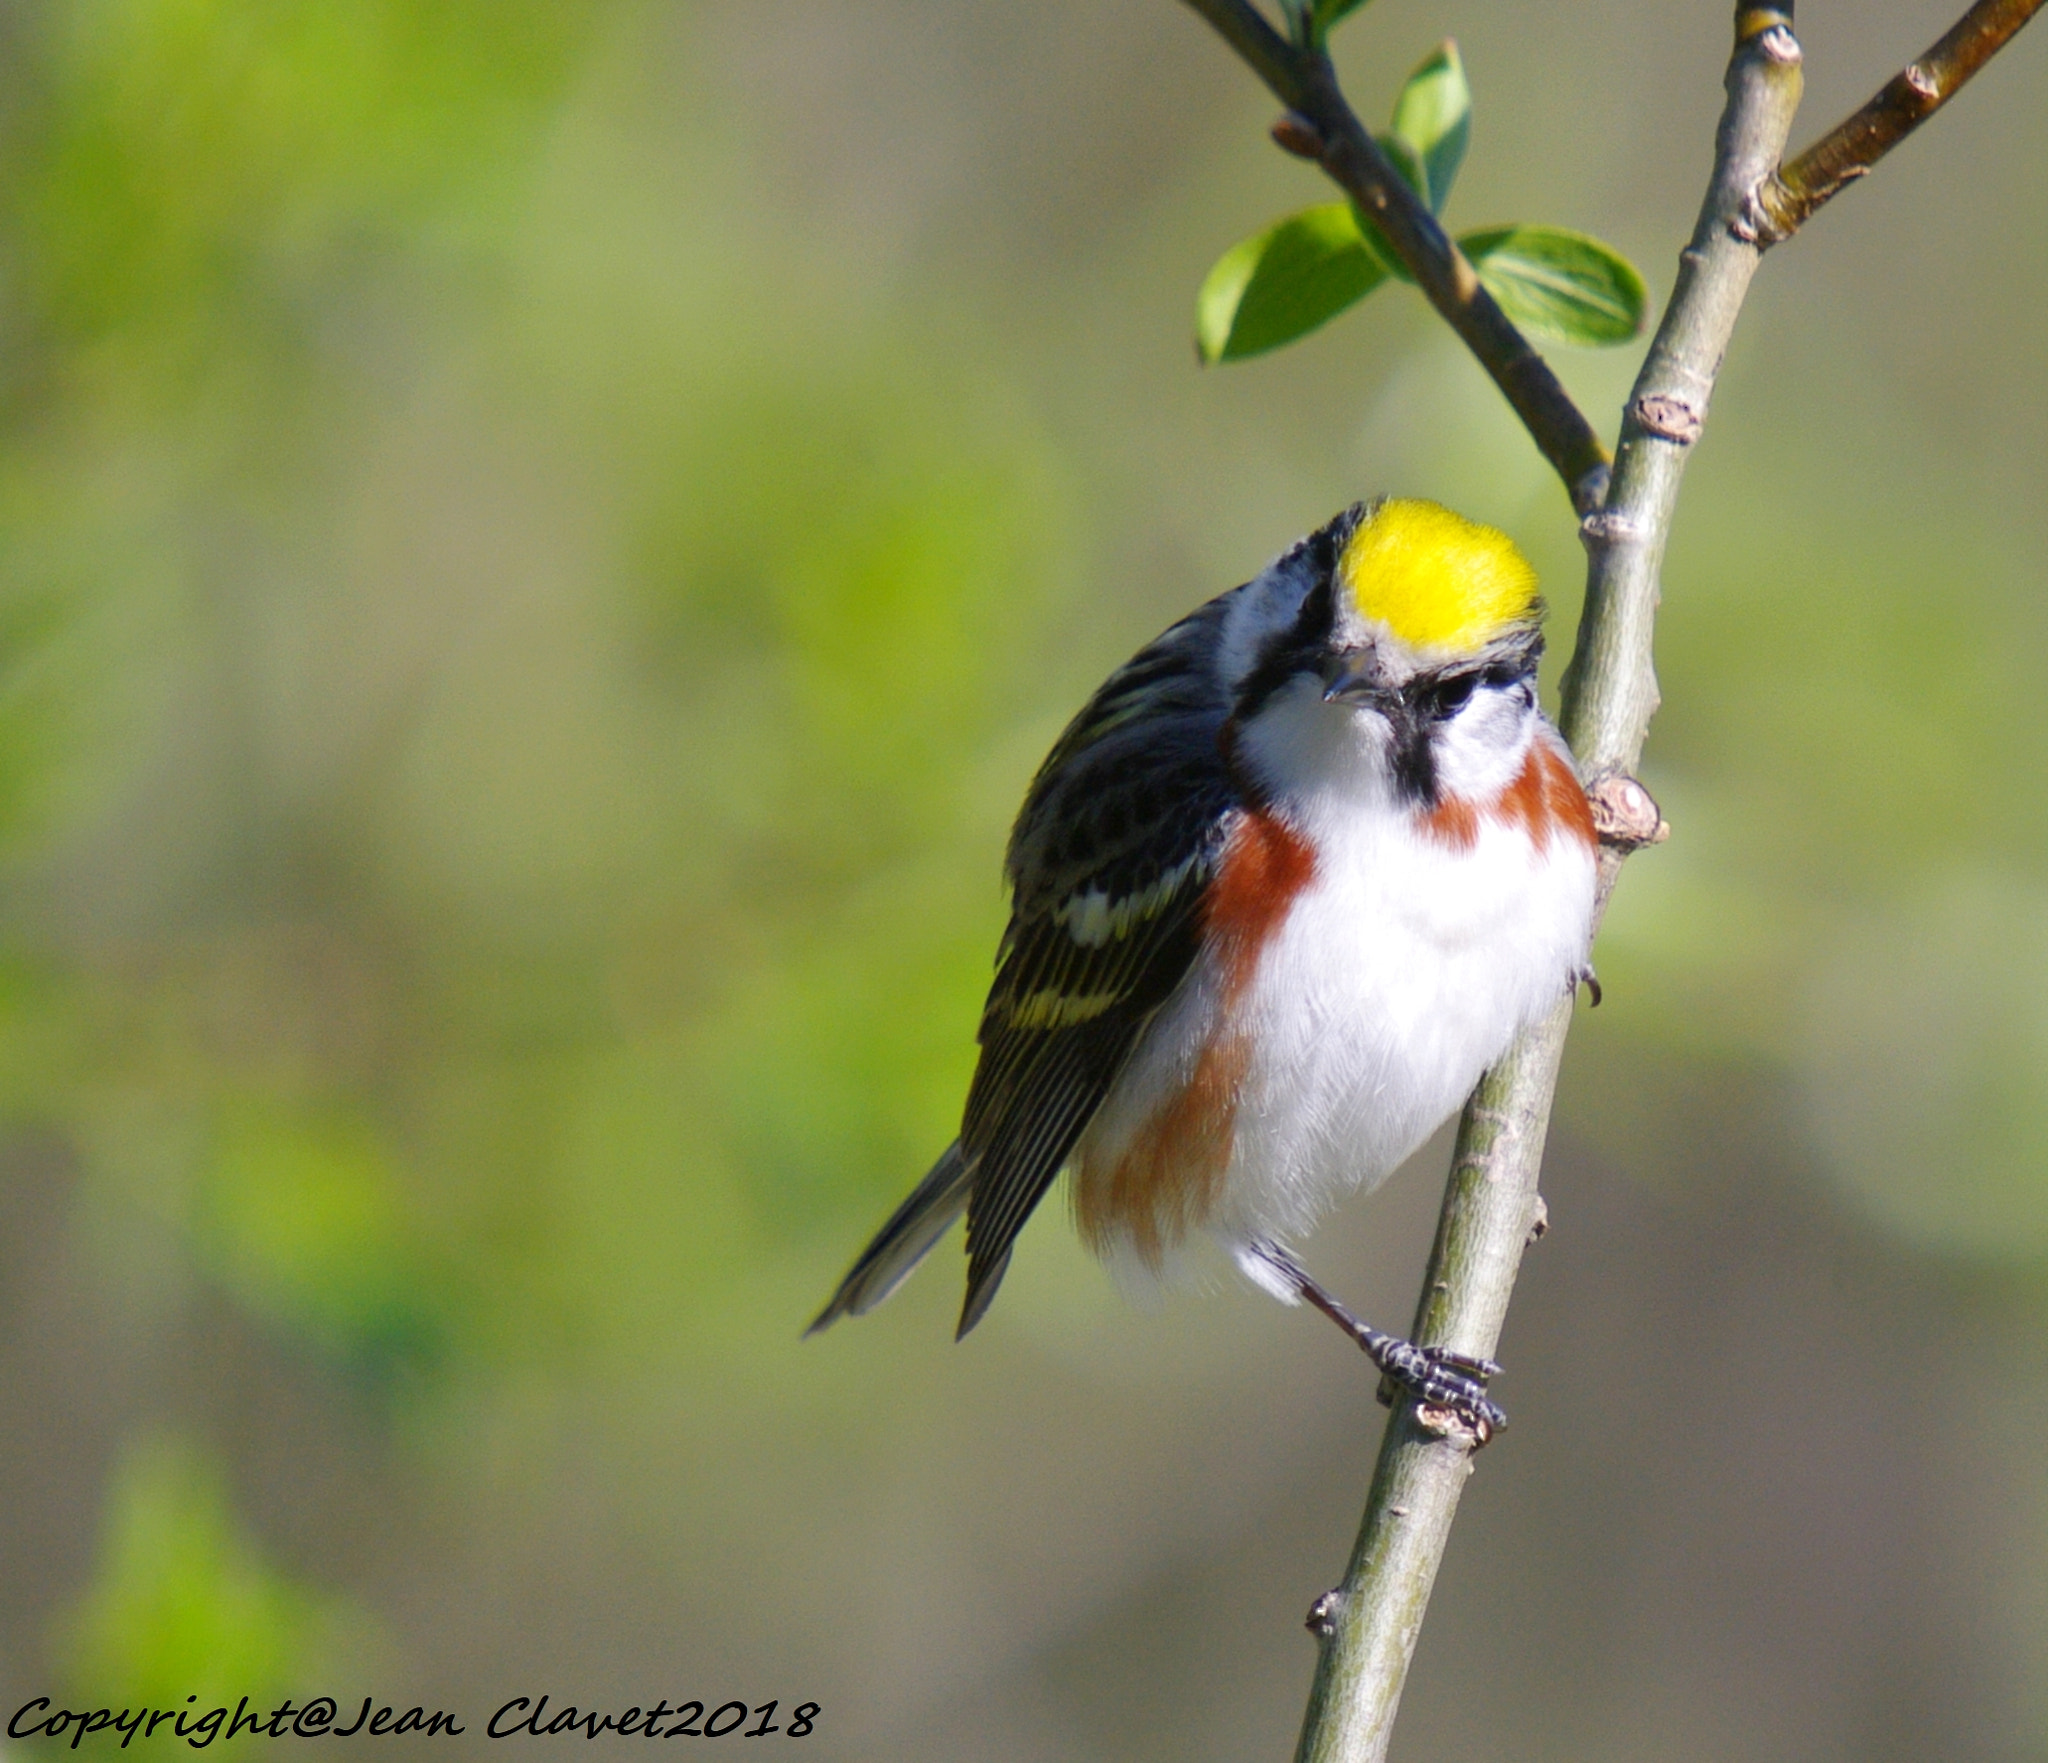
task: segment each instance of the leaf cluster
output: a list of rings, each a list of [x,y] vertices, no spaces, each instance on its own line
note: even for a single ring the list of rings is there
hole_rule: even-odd
[[[1413,279],[1375,221],[1347,201],[1313,206],[1278,221],[1225,251],[1205,278],[1197,298],[1196,348],[1205,364],[1240,359],[1272,350],[1309,333],[1389,281]],[[1493,298],[1524,333],[1540,341],[1598,347],[1626,342],[1641,333],[1648,298],[1642,276],[1617,250],[1586,234],[1555,226],[1516,223],[1476,229],[1456,241]],[[1466,154],[1471,130],[1471,94],[1456,43],[1447,39],[1412,72],[1398,96],[1388,132],[1375,138],[1401,177],[1436,215],[1442,212]],[[1294,29],[1316,41],[1359,0],[1334,0],[1301,16]]]

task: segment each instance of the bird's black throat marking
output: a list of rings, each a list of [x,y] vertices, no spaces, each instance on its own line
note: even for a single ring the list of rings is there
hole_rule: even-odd
[[[1427,812],[1439,806],[1439,787],[1434,742],[1434,720],[1418,712],[1407,697],[1395,701],[1384,713],[1388,724],[1391,775],[1398,800]]]
[[[1398,800],[1428,813],[1440,804],[1439,784],[1434,741],[1439,719],[1404,695],[1368,713],[1349,706],[1330,706],[1328,714],[1381,714],[1388,726],[1390,773]],[[1232,780],[1247,805],[1262,805],[1267,792],[1239,756],[1239,738],[1243,728],[1279,688],[1300,677],[1321,680],[1312,656],[1290,650],[1286,653],[1269,655],[1250,676],[1236,708],[1218,732],[1218,746]]]

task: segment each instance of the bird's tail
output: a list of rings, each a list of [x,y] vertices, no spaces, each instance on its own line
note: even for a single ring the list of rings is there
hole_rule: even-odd
[[[806,1331],[806,1337],[819,1332],[841,1316],[863,1314],[885,1300],[925,1256],[968,1204],[974,1167],[967,1162],[956,1139],[882,1227],[840,1283],[829,1302]]]

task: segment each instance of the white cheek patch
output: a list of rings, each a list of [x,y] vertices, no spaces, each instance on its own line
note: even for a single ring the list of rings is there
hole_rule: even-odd
[[[1323,701],[1321,682],[1304,678],[1283,687],[1270,699],[1258,718],[1241,730],[1239,751],[1255,776],[1280,800],[1294,795],[1293,780],[1309,775],[1330,780],[1347,816],[1360,804],[1390,802],[1393,796],[1387,775],[1389,735],[1386,720],[1375,712]]]
[[[1507,688],[1483,687],[1476,691],[1467,706],[1436,731],[1434,749],[1440,790],[1446,795],[1475,801],[1489,801],[1512,783],[1523,767],[1537,720],[1532,696],[1519,686]]]

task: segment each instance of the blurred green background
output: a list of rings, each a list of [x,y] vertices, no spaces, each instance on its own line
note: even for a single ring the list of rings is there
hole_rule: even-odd
[[[1300,1616],[1342,1568],[1381,1418],[1353,1353],[1313,1320],[1240,1292],[1127,1311],[1048,1209],[984,1329],[956,1349],[951,1247],[880,1315],[799,1348],[796,1335],[860,1241],[952,1132],[996,931],[1006,817],[1065,714],[1131,648],[1361,493],[1429,494],[1512,529],[1540,565],[1566,649],[1581,567],[1565,502],[1483,378],[1398,287],[1283,356],[1198,373],[1188,344],[1195,285],[1225,245],[1325,190],[1262,140],[1271,106],[1190,14],[1169,2],[936,7],[899,0],[71,0],[0,8],[0,1413],[0,1701],[371,1694],[483,1721],[499,1702],[820,1701],[810,1755],[886,1759],[1220,1759],[1287,1755],[1313,1658]],[[1473,1483],[1407,1697],[1396,1755],[1445,1759],[2041,1759],[2048,1746],[2048,894],[2048,330],[2048,29],[1764,266],[1689,480],[1668,562],[1650,778],[1677,835],[1630,867],[1599,953],[1609,1001],[1576,1032],[1546,1182],[1555,1230],[1530,1260],[1504,1347],[1514,1428]],[[1454,224],[1539,218],[1609,237],[1665,292],[1702,183],[1726,50],[1726,6],[1379,3],[1340,43],[1367,116],[1444,32],[1461,39],[1477,108]],[[1317,1238],[1314,1264],[1372,1317],[1406,1320],[1432,1222],[1442,1148]],[[1809,7],[1806,139],[1944,27],[1950,0]],[[1610,434],[1635,352],[1559,358]]]

